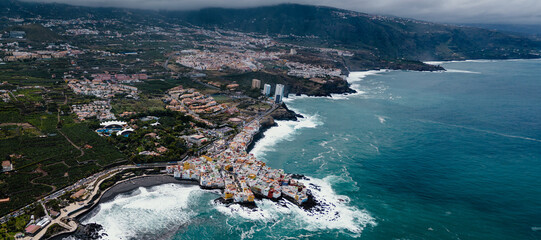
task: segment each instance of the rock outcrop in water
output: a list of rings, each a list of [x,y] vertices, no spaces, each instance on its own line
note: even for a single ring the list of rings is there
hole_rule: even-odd
[[[76,239],[85,240],[90,240],[101,239],[106,236],[108,235],[104,233],[102,234],[99,232],[103,230],[103,226],[99,224],[94,223],[90,223],[85,225],[81,224],[79,227],[72,236]]]
[[[291,110],[287,108],[287,107],[283,102],[279,108],[278,108],[272,113],[269,115],[275,120],[288,120],[295,121],[299,119],[297,118],[303,118],[303,116],[299,114],[298,114]]]

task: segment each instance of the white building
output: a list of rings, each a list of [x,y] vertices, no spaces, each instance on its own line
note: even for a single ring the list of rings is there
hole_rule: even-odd
[[[263,94],[266,96],[270,96],[271,92],[271,85],[269,84],[264,84]]]
[[[277,84],[276,87],[274,99],[276,103],[281,103],[282,101],[282,99],[284,95],[284,85],[280,84]]]

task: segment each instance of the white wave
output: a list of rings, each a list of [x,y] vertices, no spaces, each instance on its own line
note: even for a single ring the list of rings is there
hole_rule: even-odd
[[[366,92],[362,90],[362,88],[360,82],[364,80],[367,77],[373,75],[381,74],[382,73],[388,72],[391,70],[382,69],[384,70],[359,71],[361,72],[351,72],[346,80],[352,85],[349,87],[356,91],[356,93],[350,94],[331,94],[332,98],[338,100],[343,99],[347,99],[353,96],[356,96],[366,94]]]
[[[260,200],[256,200],[257,209],[250,209],[237,204],[232,204],[228,206],[220,203],[212,202],[215,206],[216,210],[227,216],[236,217],[253,221],[270,222],[276,220],[280,217],[280,213],[290,213],[289,209],[285,208],[276,207],[276,203],[268,199],[264,199]]]
[[[383,124],[387,121],[385,120],[389,117],[377,115],[376,116],[381,124]]]
[[[266,135],[256,143],[251,151],[258,159],[264,160],[265,152],[274,150],[274,146],[278,143],[282,141],[293,141],[294,137],[298,132],[297,131],[301,129],[308,128],[315,128],[323,124],[318,114],[308,115],[300,112],[296,109],[290,108],[290,109],[298,113],[302,114],[305,118],[300,118],[296,121],[276,121],[278,126],[272,127],[263,134]]]
[[[256,200],[257,209],[250,209],[236,205],[226,206],[216,203],[215,208],[220,212],[231,218],[266,223],[273,223],[273,226],[279,224],[283,221],[287,221],[288,228],[305,229],[310,231],[331,230],[339,230],[357,237],[362,233],[363,229],[369,225],[374,226],[376,225],[375,219],[365,210],[360,210],[355,207],[349,205],[350,199],[346,196],[337,195],[332,188],[331,183],[337,181],[341,181],[342,177],[334,176],[329,176],[322,179],[312,178],[309,180],[301,180],[305,185],[309,187],[315,198],[321,204],[319,209],[309,211],[299,207],[291,202],[283,200],[281,203],[276,203],[266,199],[260,200]]]
[[[375,145],[371,143],[370,142],[370,146],[371,146],[375,149],[378,154],[379,152],[379,148]]]
[[[423,63],[431,65],[441,65],[445,63],[444,61],[425,61],[427,62],[423,62]]]
[[[466,70],[452,69],[447,69],[444,71],[441,72],[454,73],[460,73],[475,74],[482,74],[479,72],[470,71]]]
[[[98,212],[93,216],[88,219],[84,220],[83,224],[93,223],[97,223],[104,227],[103,232],[108,235],[103,239],[129,239],[146,234],[153,234],[160,233],[174,227],[188,222],[195,213],[188,208],[189,203],[194,201],[192,198],[197,198],[198,194],[204,192],[197,186],[189,186],[174,184],[167,184],[153,187],[149,189],[141,187],[137,191],[130,195],[125,194],[119,195],[113,200],[109,202],[101,203]]]
[[[474,60],[465,60],[464,62],[480,63],[488,63],[500,61],[510,61],[508,60],[495,60],[481,59],[478,59]]]
[[[426,61],[422,63],[433,65],[440,65],[448,63],[466,63],[464,62],[471,63],[485,63],[504,62],[508,62],[527,61],[537,61],[541,60],[541,58],[538,58],[534,59],[478,59],[462,60],[442,61]]]
[[[341,100],[348,99],[354,96],[358,96],[365,95],[367,92],[363,90],[360,84],[361,81],[368,76],[375,75],[391,71],[392,70],[383,69],[381,70],[372,70],[368,71],[350,72],[347,80],[350,85],[351,83],[350,88],[356,91],[356,93],[347,94],[331,94],[331,97],[312,96],[302,95],[298,95],[300,96],[290,94],[290,95],[282,101],[287,103],[298,99],[313,98],[321,98],[335,100]]]
[[[343,139],[337,138],[335,134],[333,134],[332,137],[332,139],[327,141],[323,141],[320,143],[318,144],[322,147],[324,147],[331,143],[333,143],[341,140]]]
[[[480,129],[475,128],[466,126],[451,124],[440,122],[428,120],[419,120],[417,121],[444,125],[447,126],[465,129],[473,131],[481,132],[500,136],[509,138],[513,138],[525,140],[530,141],[541,142],[541,139],[538,139],[527,137],[502,133],[488,130]]]

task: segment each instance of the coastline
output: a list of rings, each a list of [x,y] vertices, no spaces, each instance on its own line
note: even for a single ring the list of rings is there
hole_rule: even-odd
[[[147,188],[172,183],[172,184],[193,185],[199,185],[198,182],[193,181],[181,180],[176,179],[172,176],[159,174],[161,175],[151,175],[139,176],[123,180],[106,189],[104,193],[100,195],[99,199],[96,199],[92,205],[85,209],[78,210],[77,212],[83,210],[74,218],[79,226],[74,232],[64,232],[49,238],[51,240],[60,240],[70,236],[76,236],[80,231],[84,232],[89,231],[91,234],[96,224],[82,224],[81,221],[92,216],[94,210],[101,204],[112,200],[119,195],[133,192],[141,187]],[[93,225],[90,230],[86,229],[87,225]]]
[[[204,189],[206,188],[199,186],[199,182],[188,180],[177,179],[170,175],[163,174],[136,176],[119,181],[91,200],[92,204],[78,210],[77,214],[74,218],[79,226],[75,231],[69,232],[65,232],[48,239],[62,239],[69,236],[84,237],[92,236],[86,234],[97,234],[101,229],[101,225],[93,223],[83,224],[81,222],[92,217],[96,213],[95,209],[101,204],[114,200],[119,194],[128,194],[135,191],[141,187],[146,188],[172,183],[177,184],[197,185]],[[250,143],[247,147],[248,154],[252,150],[256,143],[265,137],[265,132],[270,129],[279,125],[274,121],[297,121],[304,116],[295,112],[287,107],[286,103],[282,103],[282,105],[268,116],[260,121],[261,127],[258,132],[254,135]],[[306,210],[314,207],[319,204],[310,193],[308,203],[298,206]],[[294,174],[296,179],[304,179],[304,175],[298,174]],[[257,207],[252,204],[239,204],[249,208]],[[285,197],[284,198],[294,203],[294,199]],[[220,198],[215,199],[220,201]]]
[[[81,233],[98,233],[99,229],[95,228],[102,226],[94,223],[82,224],[81,222],[92,217],[96,212],[95,210],[100,204],[114,200],[119,194],[128,194],[135,191],[141,187],[148,188],[170,183],[177,184],[197,185],[204,189],[195,181],[176,179],[170,175],[158,174],[160,175],[153,175],[139,176],[126,179],[116,183],[105,191],[99,198],[94,200],[94,204],[81,212],[75,218],[80,227],[74,232],[61,234],[49,239],[62,239],[69,236],[76,236]],[[305,117],[288,108],[285,102],[282,105],[268,116],[261,120],[261,126],[259,130],[253,137],[251,142],[247,147],[247,152],[250,153],[258,142],[266,137],[265,132],[279,125],[274,121],[289,121],[293,122]],[[301,209],[308,210],[318,206],[316,199],[310,192],[308,201],[306,204],[299,206]],[[299,174],[295,174],[297,179],[309,179]],[[242,206],[250,208],[257,207],[247,204],[239,204]],[[282,198],[294,203],[294,198],[283,197]],[[335,94],[341,96],[348,96],[352,94],[342,93],[344,94]],[[317,208],[313,211],[322,211],[323,209]],[[257,199],[263,199],[263,196],[257,196]],[[349,86],[353,83],[348,81]],[[220,197],[214,200],[219,201]],[[223,202],[225,205],[229,202]]]
[[[251,142],[250,143],[247,147],[246,150],[247,153],[250,153],[253,149],[257,142],[265,137],[265,132],[273,127],[278,126],[276,122],[271,118],[270,118],[272,123],[269,122],[268,124],[262,124],[257,134],[254,135]]]
[[[253,136],[251,141],[246,148],[246,152],[249,153],[252,151],[257,142],[265,137],[265,132],[270,129],[279,125],[274,121],[296,121],[300,118],[305,118],[301,115],[292,110],[287,107],[286,103],[281,103],[283,104],[268,116],[260,121],[260,127],[258,132]]]
[[[171,183],[177,184],[181,184],[198,185],[198,182],[178,180],[172,176],[168,175],[147,175],[145,176],[141,176],[125,180],[112,186],[112,187],[105,191],[96,205],[113,200],[117,196],[120,194],[127,193],[131,192],[141,187],[147,188],[160,185]]]
[[[83,224],[80,222],[91,217],[95,214],[95,209],[101,204],[115,199],[118,195],[133,192],[141,187],[148,188],[170,183],[176,184],[199,185],[199,182],[187,180],[179,180],[170,175],[161,174],[157,175],[149,175],[133,177],[119,181],[107,189],[101,194],[95,197],[91,200],[92,204],[81,208],[77,212],[77,216],[74,217],[79,226],[75,231],[69,232],[65,232],[48,239],[61,239],[68,236],[76,236],[79,234],[87,234],[98,233],[100,226],[92,223],[87,224]],[[304,117],[287,108],[284,102],[283,105],[261,121],[261,127],[257,134],[255,134],[247,148],[248,153],[258,141],[265,137],[264,132],[273,127],[277,126],[275,120],[286,120],[293,121],[298,120],[297,117],[302,118]],[[314,200],[310,198],[311,202],[310,206],[313,206]]]
[[[266,131],[272,127],[272,126],[267,129],[264,129],[263,133]],[[264,134],[262,134],[261,138],[264,138],[265,137]],[[255,142],[253,143],[257,142],[255,139],[255,137],[253,142]],[[124,193],[122,192],[118,193],[116,194],[119,194]],[[155,177],[153,176],[148,176],[151,177]],[[156,177],[158,177],[157,175]],[[135,187],[134,189],[136,189]],[[88,214],[87,212],[86,214]],[[128,191],[129,193],[129,190]]]

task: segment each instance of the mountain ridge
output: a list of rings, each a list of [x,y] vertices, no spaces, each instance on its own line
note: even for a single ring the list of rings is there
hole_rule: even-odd
[[[335,8],[294,4],[281,4],[272,6],[242,9],[210,8],[195,11],[175,12],[169,12],[169,17],[180,19],[194,25],[209,27],[217,27],[246,32],[256,32],[266,34],[308,36],[316,36],[320,42],[350,49],[359,49],[372,51],[384,58],[402,58],[416,60],[453,60],[483,58],[532,58],[536,55],[529,56],[531,50],[539,50],[541,46],[540,42],[519,36],[473,27],[463,27],[446,24],[440,24],[404,18],[373,15]]]
[[[376,59],[429,61],[433,60],[498,59],[523,58],[540,58],[541,42],[525,37],[497,31],[471,27],[440,24],[406,18],[374,15],[330,7],[295,4],[281,4],[261,7],[241,8],[206,8],[198,10],[183,11],[163,10],[159,11],[132,9],[84,7],[53,3],[38,3],[9,0],[0,4],[0,13],[6,16],[21,16],[26,17],[35,16],[65,18],[90,17],[98,19],[109,18],[121,18],[126,21],[136,22],[143,21],[165,21],[192,25],[207,28],[220,28],[228,30],[266,34],[285,42],[322,47],[330,47],[358,51],[360,56],[374,55]]]

